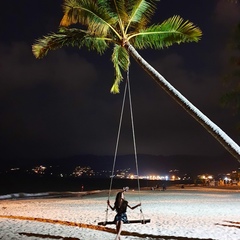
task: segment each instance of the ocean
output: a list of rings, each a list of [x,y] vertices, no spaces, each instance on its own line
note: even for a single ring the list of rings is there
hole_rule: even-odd
[[[53,192],[64,192],[68,191],[75,192],[85,191],[100,190],[108,190],[110,187],[110,178],[81,178],[61,177],[39,176],[34,176],[28,175],[24,176],[18,175],[16,176],[7,175],[3,176],[0,176],[1,187],[0,188],[0,195],[18,193],[30,193]],[[117,179],[113,179],[112,185],[112,189],[120,189],[127,186],[131,189],[138,190],[138,183],[136,179]],[[148,188],[150,189],[157,186],[161,188],[163,184],[167,187],[173,184],[172,182],[168,181],[151,180],[139,179],[140,187]]]

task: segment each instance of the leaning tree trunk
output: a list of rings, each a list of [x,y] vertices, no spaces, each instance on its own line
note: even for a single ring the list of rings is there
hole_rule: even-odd
[[[130,43],[125,43],[125,47],[130,54],[143,69],[154,79],[156,83],[162,87],[175,101],[197,121],[217,140],[240,162],[240,148],[238,144],[237,144],[223,131],[197,108],[190,102],[177,90],[161,75],[147,62],[143,59],[135,49]]]

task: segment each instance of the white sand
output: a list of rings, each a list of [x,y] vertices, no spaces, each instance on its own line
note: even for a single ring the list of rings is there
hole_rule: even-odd
[[[121,239],[184,239],[207,239],[232,240],[240,240],[240,190],[225,191],[221,191],[202,189],[186,188],[184,189],[169,189],[166,191],[141,191],[140,194],[131,190],[125,194],[126,198],[132,206],[138,203],[140,198],[145,218],[150,218],[152,223],[144,224],[124,224]],[[0,200],[0,240],[23,239],[56,239],[89,240],[109,240],[115,238],[114,229],[115,225],[97,226],[97,223],[105,220],[105,212],[106,208],[107,192],[98,192],[94,194],[64,198],[27,199],[15,200]],[[132,210],[128,208],[128,219],[140,219],[140,214],[139,209]],[[109,209],[108,220],[113,220],[115,213]],[[112,191],[111,203],[113,204],[116,191]]]

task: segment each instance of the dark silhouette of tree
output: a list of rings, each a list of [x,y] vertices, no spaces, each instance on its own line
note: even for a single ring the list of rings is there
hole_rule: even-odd
[[[233,49],[233,54],[230,59],[229,64],[229,69],[230,67],[229,73],[225,76],[224,80],[224,84],[226,88],[227,89],[225,94],[221,97],[221,104],[225,107],[232,109],[234,115],[240,116],[240,23],[239,23],[234,33],[233,38],[231,45],[232,51]],[[236,128],[239,133],[240,133],[240,122],[239,120],[236,124]]]

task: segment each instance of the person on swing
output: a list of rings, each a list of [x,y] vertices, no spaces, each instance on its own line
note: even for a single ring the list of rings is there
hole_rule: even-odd
[[[124,190],[117,193],[114,205],[114,207],[111,207],[109,199],[107,202],[108,206],[114,211],[115,209],[117,213],[114,219],[114,221],[116,224],[116,229],[117,235],[115,239],[116,240],[120,240],[120,236],[122,228],[122,224],[128,222],[126,211],[127,211],[127,207],[131,208],[129,209],[134,209],[142,205],[141,204],[141,203],[138,204],[133,207],[132,208],[129,204],[128,206],[128,200],[127,202],[124,197],[124,192],[128,190],[129,188],[127,187],[122,189]]]

